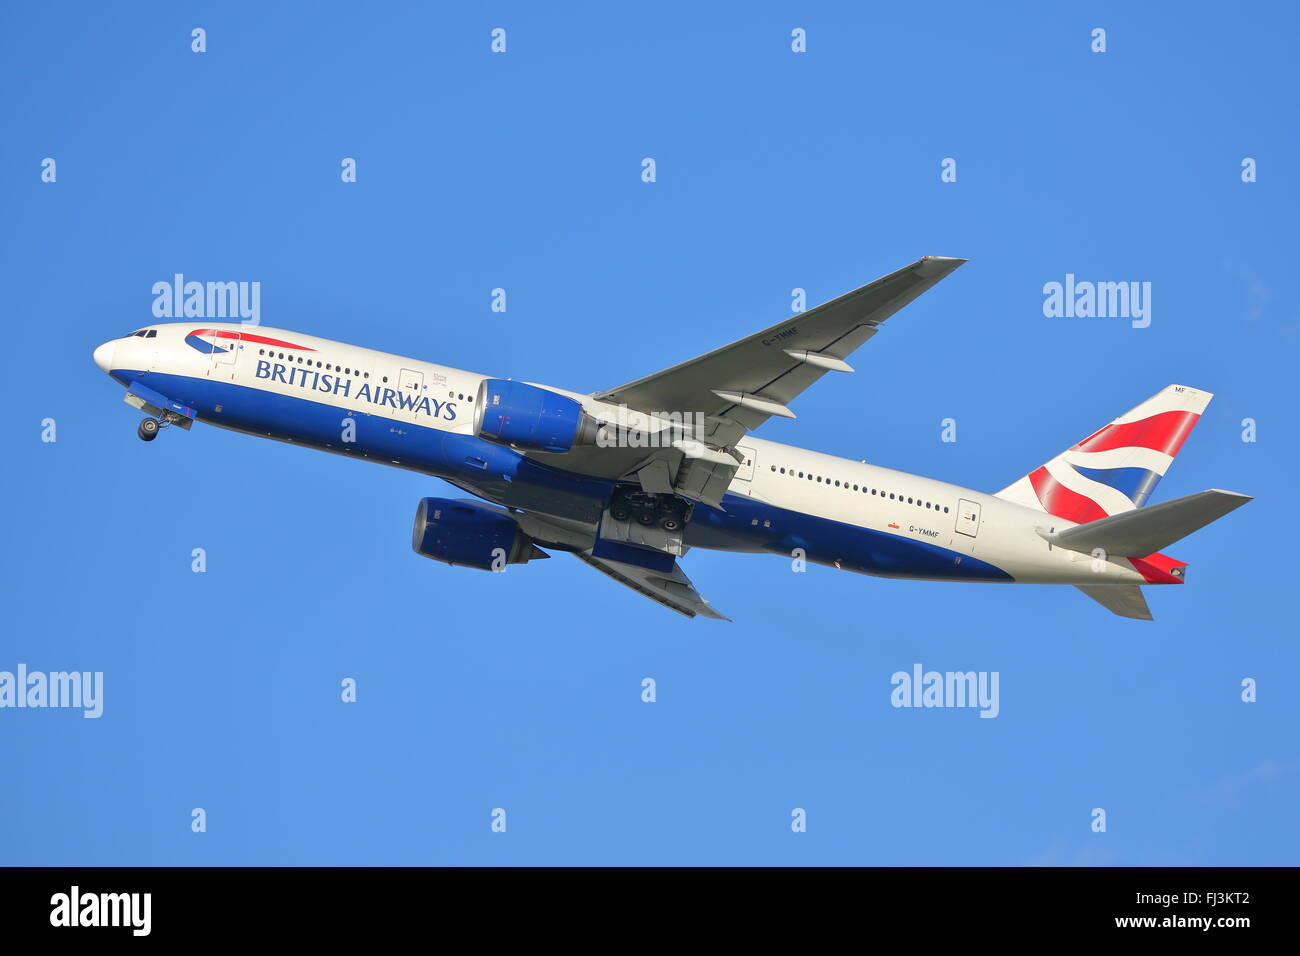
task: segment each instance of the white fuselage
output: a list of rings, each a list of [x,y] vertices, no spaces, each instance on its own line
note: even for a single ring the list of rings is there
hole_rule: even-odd
[[[489,498],[491,494],[440,459],[460,454],[461,443],[430,453],[429,430],[491,446],[475,436],[475,400],[485,375],[288,331],[197,319],[158,325],[99,347],[95,361],[126,386],[135,380],[194,409],[194,419],[248,433],[369,459],[444,477]],[[700,547],[779,552],[809,535],[819,536],[811,559],[859,571],[906,577],[963,579],[943,571],[943,562],[991,565],[1016,582],[1088,585],[1149,583],[1125,558],[1101,558],[1053,547],[1037,532],[1065,529],[1073,523],[982,492],[927,478],[749,436],[738,443],[747,460],[731,483],[728,496],[749,504],[710,518],[717,534],[702,534]],[[205,352],[193,332],[208,329],[240,334],[230,350]],[[860,531],[865,553],[879,555],[883,565],[848,557],[857,544],[839,544],[842,535]],[[366,441],[349,443],[340,435],[348,420],[365,423]],[[552,388],[595,409],[596,399]],[[816,532],[804,530],[803,518],[811,519]],[[548,455],[527,456],[546,464]],[[918,566],[909,555],[925,557]]]

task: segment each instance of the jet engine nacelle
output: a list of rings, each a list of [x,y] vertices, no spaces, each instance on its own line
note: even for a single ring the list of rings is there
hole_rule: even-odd
[[[533,450],[552,452],[566,452],[576,445],[590,445],[595,443],[599,424],[586,413],[578,401],[552,391],[523,383],[506,380],[486,379],[480,384],[475,412],[475,433],[477,437]]]
[[[476,502],[426,497],[420,501],[414,523],[412,545],[416,553],[449,564],[499,571],[509,564],[525,563],[532,558],[545,558],[550,556],[537,548],[530,537],[524,533],[509,513]]]

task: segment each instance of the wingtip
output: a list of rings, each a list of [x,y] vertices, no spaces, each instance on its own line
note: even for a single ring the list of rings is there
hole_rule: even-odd
[[[1224,489],[1213,488],[1209,490],[1217,494],[1236,499],[1240,499],[1240,504],[1244,504],[1250,501],[1254,500],[1254,496]]]
[[[915,264],[921,275],[926,276],[935,274],[951,272],[965,263],[968,259],[940,256],[925,256]]]

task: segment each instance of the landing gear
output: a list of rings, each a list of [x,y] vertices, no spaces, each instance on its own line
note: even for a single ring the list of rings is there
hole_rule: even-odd
[[[604,541],[632,547],[632,556],[642,552],[654,552],[671,557],[685,555],[687,548],[684,539],[684,530],[688,524],[693,502],[670,493],[645,492],[639,485],[617,483],[599,526],[598,537]]]
[[[610,504],[610,516],[616,521],[630,521],[647,528],[657,525],[667,532],[678,532],[685,525],[689,510],[689,503],[670,494],[653,494],[644,492],[632,486],[619,486]]]
[[[161,410],[158,418],[146,417],[139,424],[137,428],[137,436],[144,441],[153,441],[161,429],[176,426],[188,431],[192,423],[190,419],[169,410]]]

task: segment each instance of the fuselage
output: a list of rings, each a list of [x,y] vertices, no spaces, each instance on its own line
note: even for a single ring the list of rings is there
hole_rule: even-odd
[[[123,385],[139,384],[191,409],[195,421],[436,476],[493,503],[554,517],[572,531],[594,533],[618,479],[571,470],[566,456],[524,451],[475,436],[475,404],[484,375],[289,331],[199,320],[150,326],[96,348],[95,362]],[[922,579],[1095,585],[1156,583],[1123,558],[1096,557],[1051,546],[1038,532],[1061,531],[1073,523],[992,495],[937,480],[747,436],[737,445],[744,458],[719,508],[696,503],[684,537],[688,546],[739,552],[765,552],[872,575]],[[588,404],[592,398],[550,386],[541,386]]]

